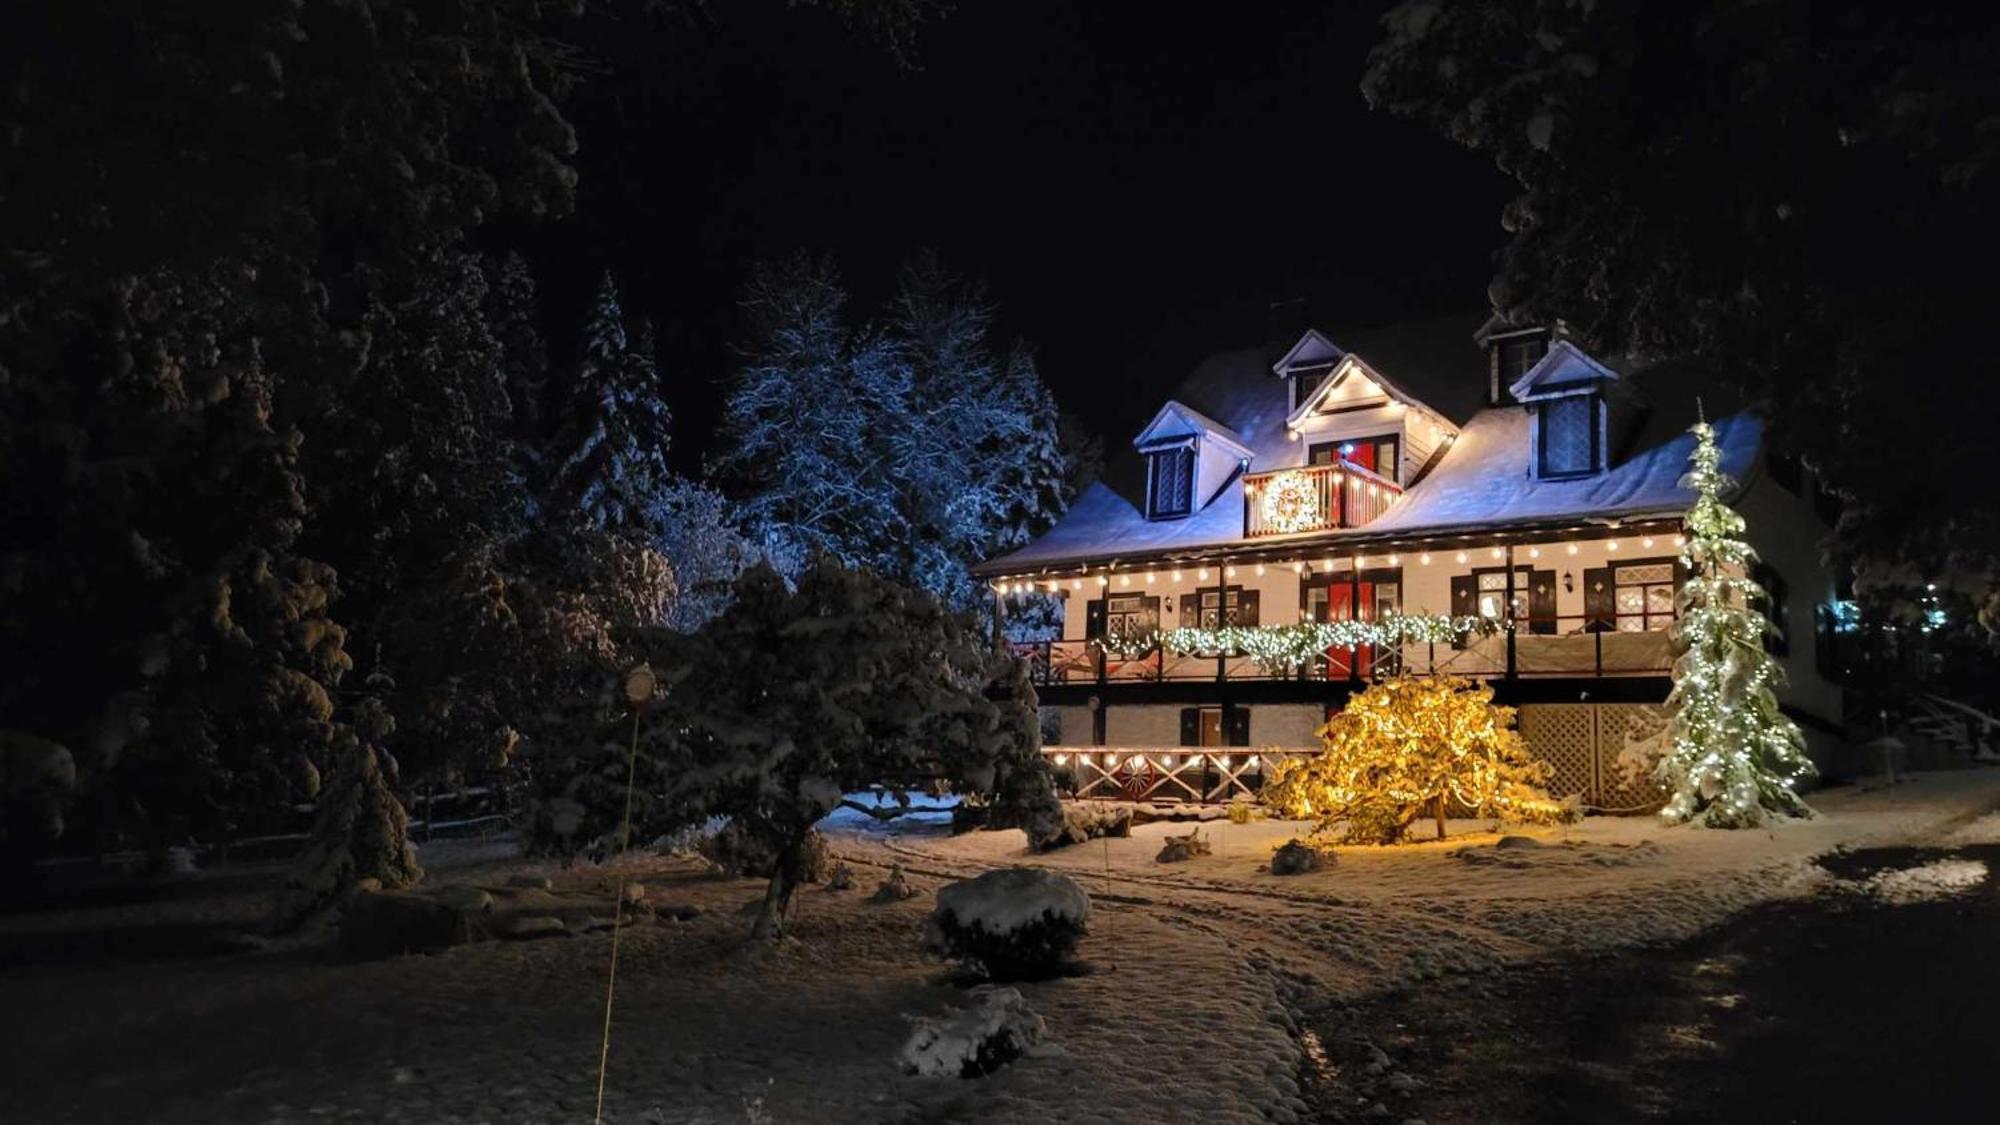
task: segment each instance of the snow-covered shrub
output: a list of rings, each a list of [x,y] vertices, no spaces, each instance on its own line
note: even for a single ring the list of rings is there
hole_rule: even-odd
[[[1280,847],[1273,855],[1270,865],[1271,874],[1281,876],[1309,873],[1336,862],[1336,853],[1317,847],[1308,841],[1294,838]]]
[[[928,922],[927,935],[932,949],[954,958],[979,965],[994,979],[1041,979],[1055,974],[1065,965],[1088,927],[1090,902],[1080,886],[1070,877],[1036,868],[1006,868],[949,885],[938,892],[937,904]]]
[[[1161,850],[1156,857],[1156,862],[1163,863],[1184,862],[1194,858],[1211,854],[1211,841],[1201,838],[1199,826],[1189,834],[1182,836],[1167,836]]]
[[[871,901],[879,903],[897,902],[906,900],[915,896],[918,891],[909,882],[901,863],[895,863],[888,874],[871,897]]]
[[[1046,1028],[1043,1019],[1029,1007],[1016,989],[987,985],[973,990],[974,1003],[941,1020],[917,1018],[913,1033],[898,1053],[898,1060],[905,1073],[929,1077],[979,1077],[1017,1058],[1043,1038]]]
[[[1030,846],[1037,851],[1047,851],[1077,844],[1100,837],[1129,837],[1133,818],[1131,806],[1108,805],[1092,802],[1072,802],[1061,807],[1062,821],[1059,829],[1044,836],[1030,835]]]

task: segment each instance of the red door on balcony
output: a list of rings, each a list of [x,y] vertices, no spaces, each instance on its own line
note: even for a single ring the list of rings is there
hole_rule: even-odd
[[[1320,623],[1356,619],[1354,612],[1356,585],[1341,576],[1335,575],[1331,581],[1308,591],[1308,610],[1312,621]],[[1363,645],[1351,650],[1345,647],[1329,647],[1325,652],[1325,675],[1331,679],[1346,679],[1355,674],[1365,678],[1372,672],[1373,658],[1372,647]],[[1358,585],[1361,620],[1374,619],[1371,609],[1375,601],[1375,583],[1364,579]]]

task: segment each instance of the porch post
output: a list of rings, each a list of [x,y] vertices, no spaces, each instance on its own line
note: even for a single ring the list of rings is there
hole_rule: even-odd
[[[1350,620],[1361,621],[1361,598],[1358,556],[1350,555]],[[1350,684],[1360,684],[1362,677],[1359,668],[1359,646],[1350,646]]]
[[[1505,546],[1504,562],[1506,575],[1503,620],[1506,630],[1506,678],[1513,681],[1517,676],[1517,637],[1515,616],[1513,612],[1516,576],[1513,544]]]
[[[1005,596],[1003,588],[996,588],[993,603],[992,636],[993,647],[997,650],[1005,649],[1004,623],[1005,619],[1004,600]]]

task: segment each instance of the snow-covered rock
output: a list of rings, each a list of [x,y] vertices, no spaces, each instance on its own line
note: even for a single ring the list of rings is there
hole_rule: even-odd
[[[1282,876],[1310,873],[1337,861],[1335,853],[1314,846],[1308,842],[1293,838],[1274,852],[1270,865],[1271,874]]]
[[[876,902],[894,902],[903,901],[915,896],[917,890],[909,882],[901,864],[897,863],[892,865],[890,873],[877,888],[870,900]]]
[[[1017,867],[993,871],[942,888],[927,927],[932,949],[983,966],[995,979],[1036,978],[1051,975],[1062,967],[1087,929],[1090,910],[1089,899],[1074,879],[1048,870]]]
[[[913,1033],[898,1053],[898,1060],[904,1072],[925,1077],[979,1077],[1017,1058],[1041,1041],[1047,1031],[1042,1017],[1030,1009],[1019,992],[1012,988],[983,986],[972,993],[974,1003],[940,1020],[918,1018]]]
[[[1211,854],[1211,842],[1201,837],[1199,827],[1185,836],[1167,836],[1161,850],[1156,857],[1156,862],[1163,863],[1184,862],[1197,857]]]

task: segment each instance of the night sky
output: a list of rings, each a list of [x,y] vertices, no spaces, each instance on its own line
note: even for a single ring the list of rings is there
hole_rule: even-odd
[[[562,222],[493,231],[493,240],[520,246],[536,266],[558,355],[601,269],[617,274],[630,312],[657,320],[681,467],[698,465],[740,333],[733,303],[750,262],[802,248],[833,253],[859,303],[873,304],[911,250],[934,245],[954,268],[988,280],[1008,333],[1030,341],[1057,399],[1114,442],[1134,429],[1201,354],[1265,338],[1273,302],[1306,297],[1320,324],[1364,324],[1480,305],[1507,185],[1487,160],[1364,104],[1357,82],[1384,3],[1271,3],[1222,9],[1122,2],[968,2],[923,30],[909,67],[828,14],[768,0],[732,0],[683,17],[630,16],[600,29],[589,50],[612,73],[595,77],[568,110],[582,141],[579,213]]]

